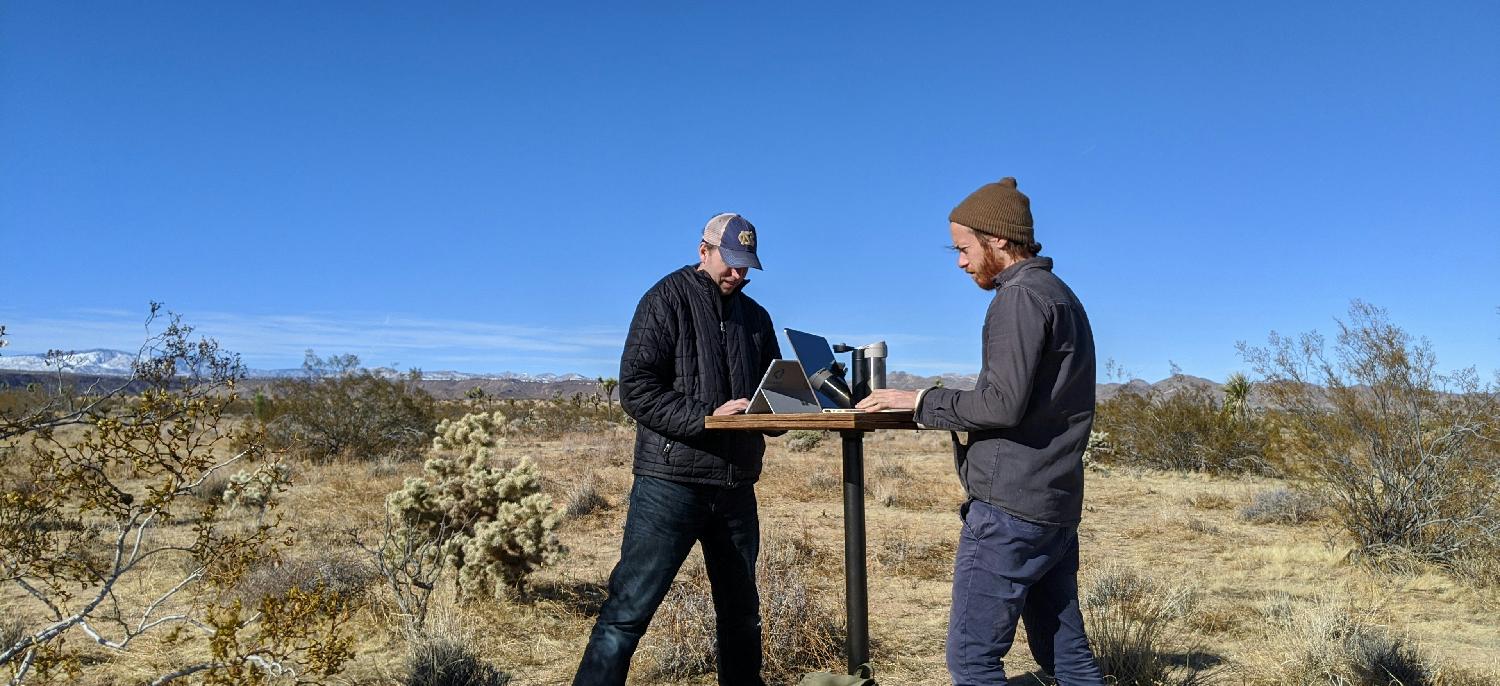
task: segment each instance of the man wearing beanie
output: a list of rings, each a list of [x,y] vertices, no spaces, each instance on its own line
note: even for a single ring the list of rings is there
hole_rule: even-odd
[[[1053,259],[1038,256],[1029,199],[1017,189],[1016,179],[1008,177],[969,194],[950,214],[950,231],[959,266],[982,289],[994,292],[983,325],[981,374],[973,391],[933,388],[920,391],[876,390],[857,406],[866,410],[911,409],[919,425],[954,430],[955,465],[969,498],[960,509],[961,521],[945,657],[955,686],[1006,684],[1003,660],[1012,645],[1019,620],[1024,621],[1031,653],[1041,667],[1067,686],[1096,686],[1103,680],[1085,634],[1076,588],[1079,557],[1077,530],[1083,509],[1083,456],[1094,418],[1096,369],[1091,328],[1084,308],[1072,290],[1053,273]]]
[[[762,468],[764,436],[753,432],[705,430],[705,416],[742,413],[765,371],[781,353],[768,312],[743,292],[749,268],[760,268],[756,228],[738,214],[725,213],[710,218],[698,246],[698,264],[685,266],[665,276],[641,298],[632,320],[622,356],[619,383],[622,406],[637,422],[632,485],[619,560],[610,576],[608,592],[573,683],[577,685],[623,685],[636,647],[694,543],[700,543],[715,608],[719,684],[763,686],[760,618],[755,577],[759,540],[757,505],[754,487]]]

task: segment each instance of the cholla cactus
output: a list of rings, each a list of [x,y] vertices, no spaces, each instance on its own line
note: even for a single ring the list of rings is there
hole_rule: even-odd
[[[1091,466],[1097,463],[1101,457],[1105,457],[1113,453],[1115,448],[1107,431],[1091,431],[1082,460],[1086,466]]]
[[[554,532],[562,517],[541,489],[535,464],[524,458],[510,469],[493,468],[494,448],[500,444],[507,420],[499,412],[474,414],[439,424],[434,450],[455,452],[433,454],[424,465],[424,478],[408,478],[402,489],[390,495],[387,506],[404,530],[403,535],[417,537],[431,544],[430,551],[458,570],[460,591],[500,594],[508,587],[518,587],[532,570],[554,561],[563,550]]]
[[[485,461],[489,460],[496,448],[504,443],[505,436],[514,432],[511,423],[503,413],[496,411],[492,413],[477,413],[467,414],[457,420],[445,419],[438,424],[432,446],[434,450],[459,451],[463,457],[473,457]]]
[[[517,502],[502,503],[497,519],[479,524],[462,547],[460,554],[465,563],[460,570],[459,585],[464,592],[500,595],[506,589],[521,584],[528,573],[541,566],[554,562],[562,551],[554,531],[561,516],[553,507],[550,496],[534,492]],[[526,461],[522,466],[531,467]]]
[[[233,508],[243,507],[264,510],[276,493],[284,489],[290,478],[289,469],[282,463],[265,464],[252,472],[241,470],[229,478],[222,495],[223,502]]]

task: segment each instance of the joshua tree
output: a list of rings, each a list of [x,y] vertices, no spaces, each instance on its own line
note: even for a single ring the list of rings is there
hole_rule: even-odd
[[[599,377],[598,382],[601,388],[604,392],[612,410],[612,395],[614,390],[618,385],[618,380],[611,377]]]

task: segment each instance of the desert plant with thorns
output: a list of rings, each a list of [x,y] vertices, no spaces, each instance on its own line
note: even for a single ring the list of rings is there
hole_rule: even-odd
[[[163,331],[151,337],[135,367],[134,381],[144,387],[128,397],[120,386],[109,399],[34,411],[7,424],[10,437],[28,439],[4,475],[4,496],[0,498],[0,584],[13,592],[4,596],[15,623],[0,650],[0,667],[9,672],[11,684],[91,676],[112,662],[153,663],[152,653],[162,645],[192,646],[191,656],[160,667],[142,680],[162,684],[191,676],[209,683],[254,683],[289,675],[315,678],[336,675],[351,655],[349,638],[341,630],[350,610],[343,599],[320,588],[296,591],[249,606],[228,596],[256,560],[276,555],[283,532],[274,516],[247,522],[232,520],[224,504],[195,497],[213,475],[260,458],[257,446],[224,452],[232,437],[223,415],[244,372],[238,360],[209,339],[190,340],[191,329],[172,316]],[[261,484],[264,508],[274,506],[271,495],[287,487],[281,472],[270,470]],[[190,530],[168,529],[180,518],[190,518]],[[148,330],[160,307],[153,304]]]
[[[221,436],[209,452],[218,468],[181,481],[188,488],[142,538],[142,549],[158,544],[194,550],[203,528],[219,561],[203,566],[188,552],[158,552],[120,578],[100,607],[112,614],[116,599],[132,632],[145,609],[200,567],[206,570],[149,614],[190,618],[153,627],[120,650],[101,645],[77,625],[37,651],[24,683],[241,683],[456,684],[565,683],[571,680],[618,556],[631,476],[630,425],[601,393],[545,400],[469,399],[435,402],[422,446],[356,463],[307,453],[263,451],[251,430],[276,418],[276,395],[186,433],[163,429],[162,438]],[[1168,407],[1152,424],[1091,436],[1086,509],[1080,532],[1084,611],[1092,639],[1119,684],[1154,676],[1166,684],[1388,684],[1397,679],[1446,686],[1500,683],[1500,586],[1494,550],[1475,543],[1440,563],[1409,556],[1403,565],[1350,565],[1350,552],[1361,550],[1293,412],[1273,404],[1275,380],[1226,382],[1222,397]],[[868,434],[866,471],[871,655],[879,682],[937,686],[948,683],[943,650],[962,491],[944,432],[891,431]],[[823,434],[821,446],[797,452],[788,437],[770,441],[757,494],[763,534],[760,580],[768,683],[794,683],[801,672],[843,670],[842,465]],[[76,499],[28,520],[26,505],[58,499],[52,480],[33,477],[45,427],[0,444],[0,561],[42,541],[56,569],[110,569],[109,506],[83,511]],[[645,683],[698,684],[712,682],[713,605],[701,567],[691,560],[643,642],[632,677]],[[525,568],[522,585],[498,581],[501,572],[466,588],[444,546],[500,512],[498,492],[547,506],[527,509],[519,538],[568,546],[568,553]],[[51,383],[0,390],[0,412],[10,420],[49,406],[53,439],[77,458],[98,419],[125,420],[137,413],[148,386],[138,379],[129,391],[101,399]],[[0,584],[0,646],[22,644],[58,622],[47,606],[9,579]],[[1265,468],[1234,469],[1213,450],[1249,425],[1266,435]],[[140,506],[167,476],[118,461],[101,472]],[[224,496],[257,473],[275,482],[263,512],[252,500],[232,505]],[[1137,458],[1151,431],[1196,451],[1152,464]],[[179,372],[165,390],[211,404],[232,400],[240,385],[197,394]],[[1020,635],[1006,665],[1018,676],[1038,669]],[[426,508],[397,507],[388,497],[406,490],[408,480],[420,481]],[[122,630],[109,614],[89,626],[114,642]],[[1465,447],[1475,469],[1485,460],[1482,440]],[[1313,621],[1330,604],[1353,619]],[[1424,420],[1421,437],[1439,438],[1442,423]],[[71,608],[93,597],[67,585]],[[221,628],[226,638],[215,648],[202,627]],[[1322,396],[1319,411],[1344,411]],[[1367,460],[1360,443],[1345,452]],[[13,679],[18,658],[1,667]],[[144,434],[130,446],[154,445]],[[70,411],[62,395],[78,395]]]
[[[495,466],[495,452],[504,430],[503,414],[469,414],[458,420],[441,422],[433,445],[434,453],[423,466],[424,478],[411,478],[388,499],[388,508],[401,528],[387,546],[403,551],[413,545],[424,555],[436,556],[455,569],[457,584],[463,593],[496,596],[521,587],[530,572],[555,560],[564,551],[554,531],[562,518],[549,496],[541,492],[536,464],[524,458],[509,468]]]

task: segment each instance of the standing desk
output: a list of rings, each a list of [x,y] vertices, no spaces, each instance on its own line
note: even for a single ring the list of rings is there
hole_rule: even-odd
[[[770,431],[803,429],[839,432],[842,438],[842,461],[845,551],[847,637],[846,653],[850,675],[869,662],[868,605],[864,487],[863,435],[868,431],[897,429],[914,430],[918,428],[910,412],[863,412],[731,415],[705,417],[706,429]]]

